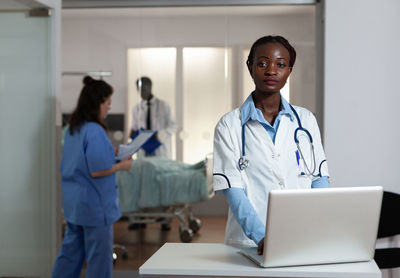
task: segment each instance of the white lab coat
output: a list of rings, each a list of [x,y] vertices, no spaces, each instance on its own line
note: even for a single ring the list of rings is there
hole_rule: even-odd
[[[151,106],[151,113],[150,117],[152,130],[156,130],[157,132],[158,139],[162,144],[155,152],[155,156],[163,157],[172,159],[171,146],[171,137],[176,131],[176,123],[171,112],[170,106],[166,102],[155,97],[150,100]],[[132,128],[133,130],[146,129],[146,125],[147,113],[148,108],[147,101],[143,100],[133,108],[133,121]]]
[[[315,178],[300,175],[304,166],[300,159],[300,165],[297,164],[296,153],[297,148],[294,139],[294,132],[298,125],[297,118],[286,115],[282,115],[274,143],[262,125],[257,121],[252,120],[246,123],[245,132],[245,145],[246,157],[249,161],[248,167],[240,172],[238,165],[238,161],[242,153],[242,132],[239,107],[231,112],[223,116],[215,128],[214,141],[214,171],[213,182],[215,191],[233,187],[243,188],[250,202],[257,213],[259,218],[265,225],[266,221],[268,196],[270,190],[277,189],[310,188],[312,182]],[[319,129],[315,117],[311,112],[304,108],[294,106],[300,118],[302,124],[311,134],[313,138],[317,166],[316,172],[321,161],[325,160],[325,156],[321,141]],[[228,219],[226,227],[225,243],[233,245],[248,246],[255,246],[255,243],[246,236],[229,209]],[[299,133],[300,145],[309,166],[311,162],[310,155],[310,148],[305,136]],[[323,176],[329,176],[328,172],[327,163],[323,163],[321,172]]]

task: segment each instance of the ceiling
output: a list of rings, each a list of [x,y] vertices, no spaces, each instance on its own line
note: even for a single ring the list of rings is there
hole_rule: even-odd
[[[318,0],[63,0],[62,3],[63,8],[108,8],[119,7],[123,8],[132,7],[157,7],[198,6],[227,6],[260,5],[294,5],[315,4]]]
[[[303,14],[307,15],[314,13],[315,5],[309,4],[315,1],[309,0],[243,0],[199,0],[203,5],[182,6],[186,3],[197,4],[198,0],[124,0],[120,1],[116,0],[112,1],[86,0],[62,0],[63,8],[63,16],[70,17],[113,17],[118,16],[123,17],[146,16],[169,16],[180,15],[193,16],[212,15],[216,16],[220,15],[224,16],[229,15],[298,15]],[[38,8],[43,6],[32,0],[0,0],[0,11],[7,11],[28,10],[32,8]],[[277,3],[298,3],[295,5],[277,5]],[[273,4],[265,5],[257,5],[253,3],[268,3]],[[236,5],[232,4],[221,6],[222,3],[236,3]],[[124,7],[127,3],[131,3],[130,7]],[[170,6],[162,6],[162,2],[166,5],[168,2]],[[82,4],[82,8],[69,8],[72,7],[77,7]],[[250,4],[244,7],[242,3]],[[208,2],[214,5],[207,5]],[[104,6],[99,7],[99,3]],[[180,7],[177,3],[181,3]],[[220,5],[214,6],[219,3]]]
[[[222,16],[255,15],[310,15],[314,13],[315,7],[311,5],[296,6],[296,5],[266,5],[262,6],[230,6],[222,7],[224,6],[212,7],[164,7],[142,8],[106,8],[84,9],[63,9],[63,17],[100,17],[104,18],[117,16],[122,17],[149,16],[199,16],[206,15],[216,16],[220,15]]]

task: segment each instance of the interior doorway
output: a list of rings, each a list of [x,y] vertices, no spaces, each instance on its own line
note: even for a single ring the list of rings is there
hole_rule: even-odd
[[[111,113],[123,113],[125,118],[124,131],[126,141],[130,132],[132,117],[132,108],[140,99],[136,89],[135,80],[140,75],[151,75],[156,96],[163,98],[171,105],[179,127],[174,142],[174,158],[191,163],[212,151],[212,133],[217,120],[225,113],[241,105],[243,101],[251,92],[251,82],[244,62],[251,44],[258,38],[267,34],[281,34],[295,46],[298,56],[289,84],[290,90],[289,100],[293,104],[303,106],[316,113],[318,108],[316,76],[317,68],[316,18],[317,10],[316,5],[288,5],[266,6],[174,7],[131,8],[121,9],[64,10],[63,39],[67,44],[64,52],[65,70],[83,70],[105,69],[113,71],[112,77],[104,77],[116,88]],[[158,62],[148,57],[156,57],[155,50],[168,49],[174,54],[159,54],[165,58],[157,58]],[[207,58],[205,52],[199,54],[202,49],[214,50],[216,54],[214,62]],[[205,65],[209,65],[209,69],[202,71],[196,66],[206,61]],[[189,148],[194,145],[200,146],[198,155]],[[198,71],[191,72],[190,56]],[[192,102],[197,104],[204,103],[190,108]],[[197,95],[203,95],[200,103]],[[76,53],[75,49],[80,49],[82,53]]]

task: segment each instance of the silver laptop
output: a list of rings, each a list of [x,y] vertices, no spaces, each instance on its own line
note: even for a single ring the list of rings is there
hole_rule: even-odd
[[[377,234],[383,191],[382,187],[345,187],[341,188],[305,189],[283,190],[272,190],[269,195],[266,228],[263,255],[257,255],[257,249],[252,247],[239,251],[261,267],[273,267],[306,265],[368,261],[373,258]]]

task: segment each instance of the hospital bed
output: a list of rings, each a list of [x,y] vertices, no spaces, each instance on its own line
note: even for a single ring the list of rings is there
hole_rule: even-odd
[[[214,193],[212,185],[212,172],[213,164],[212,155],[207,155],[205,159],[197,163],[192,165],[173,160],[154,157],[149,157],[139,158],[133,161],[131,170],[127,171],[121,171],[117,173],[117,182],[121,207],[124,216],[128,219],[131,224],[157,223],[164,224],[169,224],[173,217],[179,218],[179,226],[180,240],[183,242],[190,242],[195,234],[201,227],[201,221],[193,215],[191,204],[208,200],[213,197]]]

